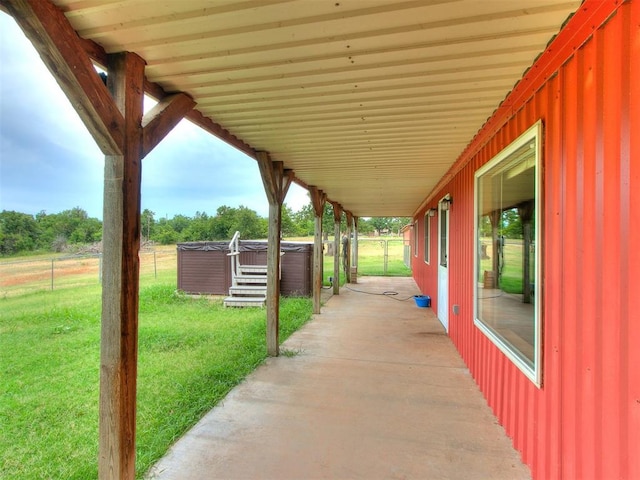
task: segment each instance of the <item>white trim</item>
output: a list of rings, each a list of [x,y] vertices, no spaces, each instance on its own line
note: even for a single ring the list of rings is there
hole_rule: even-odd
[[[449,256],[450,250],[450,212],[448,203],[445,209],[444,204],[446,200],[450,200],[451,196],[447,194],[438,202],[438,221],[437,240],[438,244],[437,270],[438,274],[437,279],[438,290],[437,314],[438,318],[445,328],[447,332],[449,331],[450,285],[450,272],[449,268],[450,262]],[[445,225],[444,226],[446,237],[445,247],[446,265],[442,266],[442,239],[443,217]]]
[[[542,385],[542,320],[541,299],[542,295],[541,282],[541,230],[541,191],[542,121],[539,120],[493,158],[475,172],[474,181],[474,226],[473,257],[474,261],[473,270],[473,286],[474,298],[473,307],[474,323],[483,334],[485,334],[539,389]],[[536,165],[535,184],[535,212],[536,217],[535,240],[535,279],[536,291],[534,297],[534,368],[524,361],[513,346],[508,344],[489,327],[478,318],[478,239],[479,235],[478,214],[478,184],[479,178],[510,155],[524,144],[533,140],[535,144],[535,152],[534,156]]]

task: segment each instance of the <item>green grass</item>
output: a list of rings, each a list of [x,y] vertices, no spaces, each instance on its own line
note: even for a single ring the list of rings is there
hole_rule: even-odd
[[[0,300],[0,478],[25,479],[44,478],[67,479],[97,478],[100,312],[100,286],[91,285],[86,287],[39,292]],[[224,309],[220,300],[192,299],[174,293],[175,275],[170,282],[153,283],[150,279],[141,280],[139,330],[137,469],[139,478],[164,453],[170,444],[266,358],[264,309]],[[290,299],[281,301],[281,341],[285,339],[310,318],[312,307],[309,299]]]
[[[359,239],[358,248],[358,266],[357,274],[360,276],[411,276],[411,269],[405,266],[403,258],[404,251],[403,240],[399,238],[385,238],[374,239]],[[334,256],[324,255],[323,272],[324,284],[329,285],[328,277],[333,275]],[[340,284],[344,285],[344,273],[342,270],[342,257],[340,263]],[[387,265],[385,271],[385,242],[387,245]]]
[[[23,479],[85,479],[97,477],[99,372],[101,295],[97,262],[89,268],[80,259],[76,264],[81,273],[74,275],[72,262],[56,263],[55,290],[51,291],[48,271],[51,267],[51,258],[27,257],[31,263],[5,266],[6,272],[17,275],[23,283],[0,290],[0,478]],[[221,300],[193,299],[175,294],[176,271],[175,248],[171,246],[141,255],[140,285],[139,346],[137,422],[137,472],[139,477],[165,453],[168,446],[266,358],[265,333],[265,309],[224,309]],[[294,298],[281,301],[280,336],[282,341],[311,317],[311,300]],[[381,275],[384,271],[384,242],[360,240],[358,275]],[[402,264],[403,242],[389,241],[387,275],[409,275],[410,271]],[[324,280],[333,275],[333,257],[324,256]],[[43,277],[42,285],[29,283],[32,273]],[[301,353],[294,350],[281,353],[286,357]],[[69,277],[62,276],[64,266],[69,270]]]
[[[522,247],[521,243],[515,240],[511,240],[505,245],[502,260],[504,262],[499,287],[504,291],[508,293],[521,294],[523,290],[523,268]],[[481,259],[479,271],[479,282],[483,281],[484,270],[492,270],[492,262],[491,258]],[[485,243],[490,245],[490,239],[485,239]],[[491,245],[487,251],[492,254]]]

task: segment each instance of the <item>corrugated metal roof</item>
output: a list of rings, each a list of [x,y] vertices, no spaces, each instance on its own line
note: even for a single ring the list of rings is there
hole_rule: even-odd
[[[581,1],[533,0],[314,0],[120,1],[98,0],[55,0],[80,36],[100,44],[108,52],[133,51],[147,61],[146,78],[170,92],[181,91],[193,96],[201,113],[256,149],[267,151],[307,185],[314,185],[356,216],[407,216],[413,213],[568,17]]]

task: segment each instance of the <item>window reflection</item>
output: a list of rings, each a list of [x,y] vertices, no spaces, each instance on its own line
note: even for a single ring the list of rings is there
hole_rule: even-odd
[[[536,248],[537,212],[536,207],[537,139],[534,134],[522,138],[482,169],[476,176],[477,212],[477,253],[476,304],[477,320],[505,347],[518,359],[531,370],[536,370],[537,317],[536,300]]]

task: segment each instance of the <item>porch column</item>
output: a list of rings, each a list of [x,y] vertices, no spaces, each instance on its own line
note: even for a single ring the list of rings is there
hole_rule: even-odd
[[[280,264],[281,211],[282,205],[293,178],[293,172],[289,170],[284,170],[282,162],[272,162],[268,153],[259,151],[256,156],[269,205],[269,224],[267,254],[267,295],[266,300],[267,312],[266,339],[268,355],[273,356],[279,356],[279,334]]]
[[[313,312],[318,315],[321,310],[321,298],[323,274],[323,255],[322,232],[322,220],[326,198],[325,194],[312,185],[309,189],[312,205],[314,212],[314,243],[313,266]]]
[[[329,202],[333,205],[334,223],[334,269],[333,276],[334,280],[333,285],[333,294],[338,296],[339,292],[340,266],[339,266],[341,251],[340,224],[342,212],[342,208],[338,202]]]
[[[518,206],[518,213],[521,219],[523,230],[523,267],[522,271],[523,299],[523,303],[531,303],[532,289],[530,278],[530,249],[532,241],[532,221],[535,205],[534,199],[529,201],[524,202]]]
[[[499,232],[499,224],[501,216],[501,212],[498,210],[490,211],[489,217],[492,228],[492,263],[493,279],[491,288],[499,288],[500,268],[500,264],[499,255],[502,250],[501,241],[498,234]]]
[[[354,239],[352,249],[352,266],[355,267],[356,278],[352,278],[352,282],[357,284],[357,279],[358,271],[357,273],[358,257],[358,217],[354,215],[353,219],[354,235]]]
[[[352,228],[353,216],[350,211],[345,211],[346,217],[346,234],[347,240],[345,246],[345,250],[343,253],[343,267],[345,271],[346,279],[346,283],[351,283],[351,236]]]
[[[105,155],[103,222],[103,277],[100,386],[99,445],[99,475],[101,479],[116,478],[135,478],[135,436],[137,356],[139,264],[141,160],[142,154],[142,133],[141,129],[144,75],[144,61],[135,54],[110,54],[108,69],[108,87],[118,108],[123,114],[125,125],[125,139],[121,155]]]
[[[184,94],[178,94],[161,102],[161,106],[143,117],[142,103],[144,90],[144,60],[132,53],[105,54],[108,74],[108,89],[97,73],[83,43],[60,10],[48,0],[28,2],[6,2],[5,6],[29,39],[71,103],[105,156],[103,239],[103,287],[102,300],[99,420],[99,478],[104,479],[135,479],[136,388],[138,313],[138,275],[139,263],[141,160],[193,106],[194,102]]]

